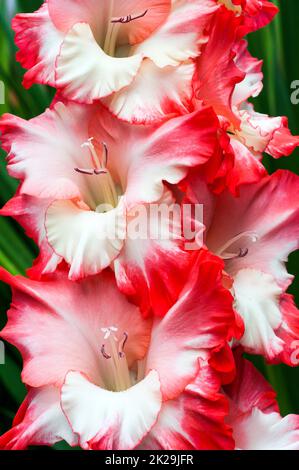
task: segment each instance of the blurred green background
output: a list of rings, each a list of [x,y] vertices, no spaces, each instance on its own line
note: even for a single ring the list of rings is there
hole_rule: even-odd
[[[273,23],[262,30],[252,34],[249,38],[250,49],[253,55],[264,60],[264,89],[260,97],[254,100],[256,110],[271,115],[288,115],[291,130],[299,135],[299,105],[292,105],[290,99],[292,82],[299,79],[299,43],[298,38],[299,0],[275,0],[281,11]],[[15,60],[15,50],[10,22],[11,17],[17,12],[32,12],[41,5],[42,0],[0,0],[0,80],[4,82],[6,103],[0,106],[0,115],[6,112],[14,113],[27,119],[43,112],[50,102],[54,94],[53,90],[36,85],[29,90],[22,89],[23,70]],[[16,411],[24,397],[26,391],[20,379],[21,359],[16,349],[6,345],[6,365],[0,365],[0,435],[9,428]],[[37,254],[37,250],[33,243],[24,234],[22,229],[11,220],[1,217],[0,222],[0,264],[14,274],[24,274]],[[266,366],[261,358],[250,358],[259,368],[276,389],[282,414],[299,413],[299,369],[282,366]],[[1,150],[0,169],[0,207],[15,193],[17,183],[6,174],[4,154]],[[278,168],[287,168],[299,174],[299,149],[290,157],[276,161],[265,156],[265,163],[269,171],[273,172]],[[2,283],[0,289],[0,327],[4,326],[6,319],[6,311],[10,302],[10,289]],[[289,262],[289,272],[299,275],[299,253],[291,255]],[[296,280],[289,291],[296,296],[297,305],[299,306],[299,296],[298,283]],[[54,447],[60,449],[68,448],[63,443]]]

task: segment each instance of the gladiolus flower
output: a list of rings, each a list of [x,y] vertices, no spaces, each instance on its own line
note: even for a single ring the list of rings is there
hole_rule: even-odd
[[[158,448],[225,448],[233,446],[228,426],[223,422],[227,411],[227,404],[215,389],[215,379],[211,383],[209,392],[204,380],[210,375],[208,363],[214,352],[221,350],[236,331],[236,327],[231,295],[222,285],[223,262],[203,250],[198,256],[189,279],[178,301],[162,319],[144,319],[137,308],[118,291],[113,274],[107,270],[97,276],[74,282],[68,280],[65,272],[57,272],[45,281],[39,282],[12,276],[2,269],[0,278],[10,284],[13,290],[13,301],[8,322],[1,336],[18,347],[24,358],[23,380],[31,389],[12,429],[0,439],[0,447],[19,449],[34,443],[51,444],[60,439],[67,439],[70,444],[76,443],[76,435],[83,449],[133,449],[145,440],[158,442]]]
[[[20,49],[18,59],[25,68],[29,69],[25,76],[24,85],[27,87],[37,82],[54,86],[62,92],[65,97],[82,103],[91,103],[103,98],[106,105],[119,117],[125,120],[143,123],[187,112],[192,98],[192,78],[195,70],[192,60],[200,54],[201,45],[207,41],[204,31],[213,14],[220,7],[212,0],[182,1],[160,0],[108,0],[104,2],[92,0],[47,0],[36,13],[17,15],[13,22],[13,28],[16,33],[16,42]]]
[[[298,249],[299,231],[299,210],[298,205],[299,177],[287,171],[278,171],[273,175],[262,179],[259,183],[243,185],[240,191],[240,197],[236,198],[227,190],[218,196],[212,193],[198,175],[193,175],[193,181],[189,182],[193,189],[189,196],[194,201],[204,204],[205,243],[208,249],[225,261],[225,270],[233,279],[232,293],[235,299],[235,308],[245,323],[245,332],[240,342],[249,353],[264,355],[269,361],[278,362],[282,360],[292,366],[292,342],[298,340],[299,328],[299,315],[290,297],[285,297],[285,292],[293,278],[287,271],[285,265],[289,254]]]
[[[152,307],[160,313],[165,313],[173,301],[177,299],[178,290],[184,281],[184,272],[189,264],[189,255],[184,251],[180,222],[176,228],[166,216],[163,220],[164,227],[159,227],[159,213],[150,214],[148,222],[150,229],[145,232],[147,238],[130,236],[129,229],[136,211],[140,206],[149,209],[152,203],[163,204],[171,209],[175,199],[163,182],[175,184],[185,177],[190,167],[204,164],[212,156],[216,144],[218,120],[211,109],[204,109],[188,115],[171,120],[162,125],[148,126],[134,126],[121,122],[104,109],[70,103],[66,105],[58,103],[43,115],[28,122],[9,115],[4,116],[0,124],[3,135],[3,146],[9,153],[8,172],[22,181],[17,196],[11,200],[3,210],[2,214],[15,216],[39,244],[41,251],[39,261],[33,272],[36,276],[54,271],[62,259],[70,265],[69,278],[74,280],[89,275],[95,274],[114,263],[119,286],[131,297],[140,299],[144,312]],[[158,227],[164,233],[164,237],[155,233]],[[164,261],[157,264],[160,255]]]

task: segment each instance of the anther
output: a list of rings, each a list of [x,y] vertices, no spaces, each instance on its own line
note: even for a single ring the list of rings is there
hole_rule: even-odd
[[[107,174],[108,170],[106,169],[108,162],[108,148],[106,143],[102,142],[103,149],[102,160],[98,162],[100,168],[95,167],[95,168],[90,169],[80,168],[74,168],[75,171],[81,174],[90,175],[96,175]],[[94,158],[95,156],[97,161],[98,158],[97,156],[94,152],[96,151],[95,150],[93,143],[94,138],[92,137],[93,138],[89,138],[87,142],[83,143],[81,146],[82,148],[87,147],[91,152]],[[94,163],[97,164],[96,160]]]
[[[147,14],[148,10],[148,8],[146,11],[139,15],[135,16],[129,15],[122,17],[111,20],[111,23],[119,23],[124,24],[129,23],[132,21],[142,18]]]
[[[249,249],[247,248],[240,248],[238,256],[239,258],[243,258],[246,257],[249,252]]]
[[[95,170],[91,169],[75,168],[74,169],[75,171],[81,174],[92,175],[93,175]]]
[[[110,355],[106,353],[105,349],[105,345],[103,344],[101,348],[101,353],[105,359],[111,359],[111,356]]]
[[[124,332],[123,337],[119,344],[118,353],[120,358],[121,358],[125,357],[124,348],[128,339],[128,333]]]
[[[106,169],[108,162],[108,148],[106,143],[104,142],[102,142],[104,157],[104,159],[103,164]]]

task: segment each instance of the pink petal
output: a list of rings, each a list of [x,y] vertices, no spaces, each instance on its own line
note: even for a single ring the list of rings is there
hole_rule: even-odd
[[[166,189],[163,196],[155,205],[145,205],[134,208],[128,213],[127,232],[127,237],[122,251],[114,263],[114,268],[118,285],[121,291],[125,293],[133,302],[139,306],[143,314],[147,315],[151,312],[162,317],[176,301],[187,279],[192,260],[192,253],[186,251],[182,235],[181,212],[177,213],[179,220],[175,220],[175,201],[171,192]],[[134,231],[135,223],[140,224],[140,232],[136,236]]]
[[[78,444],[78,438],[73,432],[60,406],[60,396],[59,389],[52,386],[35,389],[30,389],[29,393],[20,408],[15,418],[12,429],[0,437],[0,449],[5,450],[26,450],[28,446],[41,445],[50,446],[62,440],[66,441],[69,445],[74,446]]]
[[[165,22],[151,35],[136,47],[135,52],[138,52],[151,59],[158,67],[175,66],[179,65],[184,61],[198,56],[200,52],[200,46],[208,40],[205,32],[214,13],[219,8],[212,0],[201,0],[200,2],[192,0],[187,2],[186,1],[174,3],[170,14]]]
[[[148,370],[154,369],[158,371],[161,382],[161,388],[164,399],[172,399],[178,396],[195,377],[198,370],[198,359],[209,357],[213,350],[221,348],[235,331],[235,316],[232,306],[232,298],[229,292],[222,287],[222,262],[202,249],[190,275],[190,279],[177,302],[161,320],[154,323],[152,338],[148,355],[147,364]]]
[[[87,151],[81,148],[82,143],[86,141],[88,137],[87,127],[91,108],[71,104],[67,107],[61,103],[56,103],[53,109],[47,111],[41,115],[28,121],[11,115],[4,115],[1,120],[0,127],[3,134],[2,141],[3,148],[9,153],[8,162],[8,170],[11,176],[22,180],[21,193],[46,198],[58,198],[65,199],[82,197],[79,189],[82,176],[75,172],[74,168],[81,165],[83,156],[88,155]]]
[[[240,110],[241,124],[240,130],[236,130],[235,133],[239,140],[251,150],[259,154],[266,152],[277,158],[290,155],[299,144],[299,136],[293,136],[288,128],[288,120],[284,117],[270,117],[267,115],[255,112],[252,105],[244,104],[244,109]]]
[[[131,45],[140,42],[150,35],[168,16],[170,9],[170,0],[114,0],[113,7],[113,11],[109,11],[112,4],[112,0],[107,0],[104,5],[99,5],[98,0],[65,0],[63,3],[58,0],[48,0],[50,16],[57,28],[65,32],[69,30],[75,24],[81,22],[85,22],[90,24],[96,35],[101,36],[106,29],[111,18],[116,18],[125,17],[129,15],[133,17],[141,14],[148,10],[145,16],[122,26],[121,37],[126,39]]]
[[[0,278],[13,287],[13,303],[8,315],[10,320],[2,332],[4,338],[18,347],[23,356],[24,366],[22,377],[26,384],[37,387],[49,384],[61,385],[68,371],[72,370],[83,371],[94,383],[101,384],[102,380],[100,373],[101,345],[103,341],[103,335],[101,328],[116,325],[121,333],[129,331],[130,339],[126,348],[126,354],[129,364],[144,357],[150,338],[151,321],[142,319],[137,308],[128,302],[124,296],[120,294],[116,286],[113,274],[107,270],[99,276],[91,277],[79,282],[72,282],[68,280],[65,272],[59,272],[41,283],[24,278],[12,276],[2,269]]]
[[[236,66],[235,61],[235,53],[234,48],[237,37],[237,29],[239,24],[239,20],[235,18],[233,14],[222,9],[215,15],[209,39],[209,40],[197,62],[197,73],[194,83],[196,98],[203,101],[207,106],[212,106],[216,113],[225,117],[237,127],[239,123],[239,119],[232,107],[232,98],[236,84],[240,82],[244,79],[245,73]]]
[[[19,49],[17,55],[17,59],[25,69],[29,69],[25,75],[23,85],[28,88],[35,83],[47,84],[55,87],[55,63],[64,35],[54,26],[49,15],[47,2],[41,8],[34,13],[26,14],[19,14],[12,20],[12,27],[15,32],[15,41]]]
[[[164,449],[181,450],[226,450],[234,448],[234,443],[231,431],[225,420],[228,413],[228,404],[227,400],[220,392],[220,382],[216,380],[209,366],[205,365],[200,371],[195,381],[189,385],[179,398],[165,402],[159,415],[157,422],[151,431],[141,443],[139,449],[156,450]],[[210,387],[209,394],[203,392],[203,387],[206,391]],[[213,388],[213,394],[210,393]]]
[[[263,87],[262,79],[263,79],[262,67],[263,61],[255,58],[251,56],[248,50],[248,44],[246,40],[241,40],[233,47],[236,53],[235,62],[236,66],[243,72],[246,74],[242,82],[237,83],[234,90],[232,100],[234,106],[238,106],[245,101],[250,97],[254,97],[258,96],[261,91]]]
[[[0,212],[1,215],[13,217],[25,230],[26,235],[33,239],[35,243],[39,244],[40,253],[32,268],[27,271],[31,278],[39,279],[44,273],[54,272],[59,264],[62,260],[53,250],[48,243],[46,238],[45,221],[45,213],[50,204],[51,201],[47,199],[40,199],[30,196],[18,194],[9,200]]]

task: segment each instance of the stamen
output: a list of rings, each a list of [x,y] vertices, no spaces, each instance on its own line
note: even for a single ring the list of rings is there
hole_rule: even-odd
[[[132,21],[142,18],[147,14],[148,10],[148,8],[146,11],[139,15],[134,16],[130,15],[127,15],[127,16],[114,19],[111,20],[111,23],[116,24],[114,23],[119,23],[124,24],[129,23]]]
[[[102,158],[104,168],[106,168],[108,164],[108,148],[106,143],[104,142],[102,142],[103,149],[103,153]],[[103,158],[104,156],[104,160]]]
[[[128,333],[124,332],[120,342],[114,333],[119,330],[114,326],[109,327],[100,328],[104,335],[104,341],[108,340],[102,344],[101,351],[102,356],[106,359],[112,359],[108,362],[102,363],[102,371],[106,385],[109,390],[120,391],[128,389],[131,385],[131,378],[129,369],[124,350],[125,345],[128,339]]]
[[[103,344],[101,348],[101,353],[105,359],[111,359],[111,355],[107,354],[105,350],[105,345]]]
[[[103,151],[101,161],[97,154],[94,146],[92,142],[94,139],[93,137],[88,139],[89,140],[81,145],[82,148],[86,147],[90,150],[92,158],[92,162],[94,165],[94,169],[75,168],[74,170],[79,173],[89,175],[96,175],[107,174],[108,170],[106,169],[108,162],[108,148],[106,143],[102,141]]]
[[[91,168],[79,168],[77,167],[73,169],[78,173],[90,176],[102,176],[99,182],[101,196],[95,205],[95,210],[98,212],[103,212],[103,205],[108,204],[112,208],[117,207],[118,203],[118,195],[116,187],[112,177],[107,167],[108,163],[108,157],[109,153],[107,144],[104,142],[102,142],[102,154],[100,158],[93,143],[94,138],[92,137],[85,142],[80,146],[83,148],[88,148],[90,152],[91,160],[93,167]]]
[[[111,327],[101,328],[101,330],[104,334],[104,340],[108,339],[112,333],[117,332],[118,330],[118,328],[114,326],[109,326]],[[113,335],[115,340],[117,340],[117,337],[114,335]]]
[[[95,170],[89,169],[78,168],[74,168],[75,171],[79,173],[89,175],[93,175]]]
[[[124,348],[128,339],[128,333],[124,332],[123,337],[123,338],[119,344],[118,349],[118,353],[120,358],[121,358],[125,357]]]
[[[103,167],[102,163],[99,158],[94,146],[93,143],[94,138],[92,137],[85,142],[81,145],[82,148],[86,148],[85,147],[89,149],[91,155],[94,168],[101,168]]]
[[[229,260],[237,258],[242,258],[246,257],[249,252],[248,246],[244,247],[239,247],[236,252],[233,248],[233,245],[241,240],[246,238],[250,238],[252,243],[258,242],[258,235],[254,232],[247,231],[249,232],[243,232],[237,235],[225,243],[216,253],[218,256],[225,260]],[[233,251],[227,251],[230,247]],[[245,239],[244,241],[243,243],[245,243]]]

